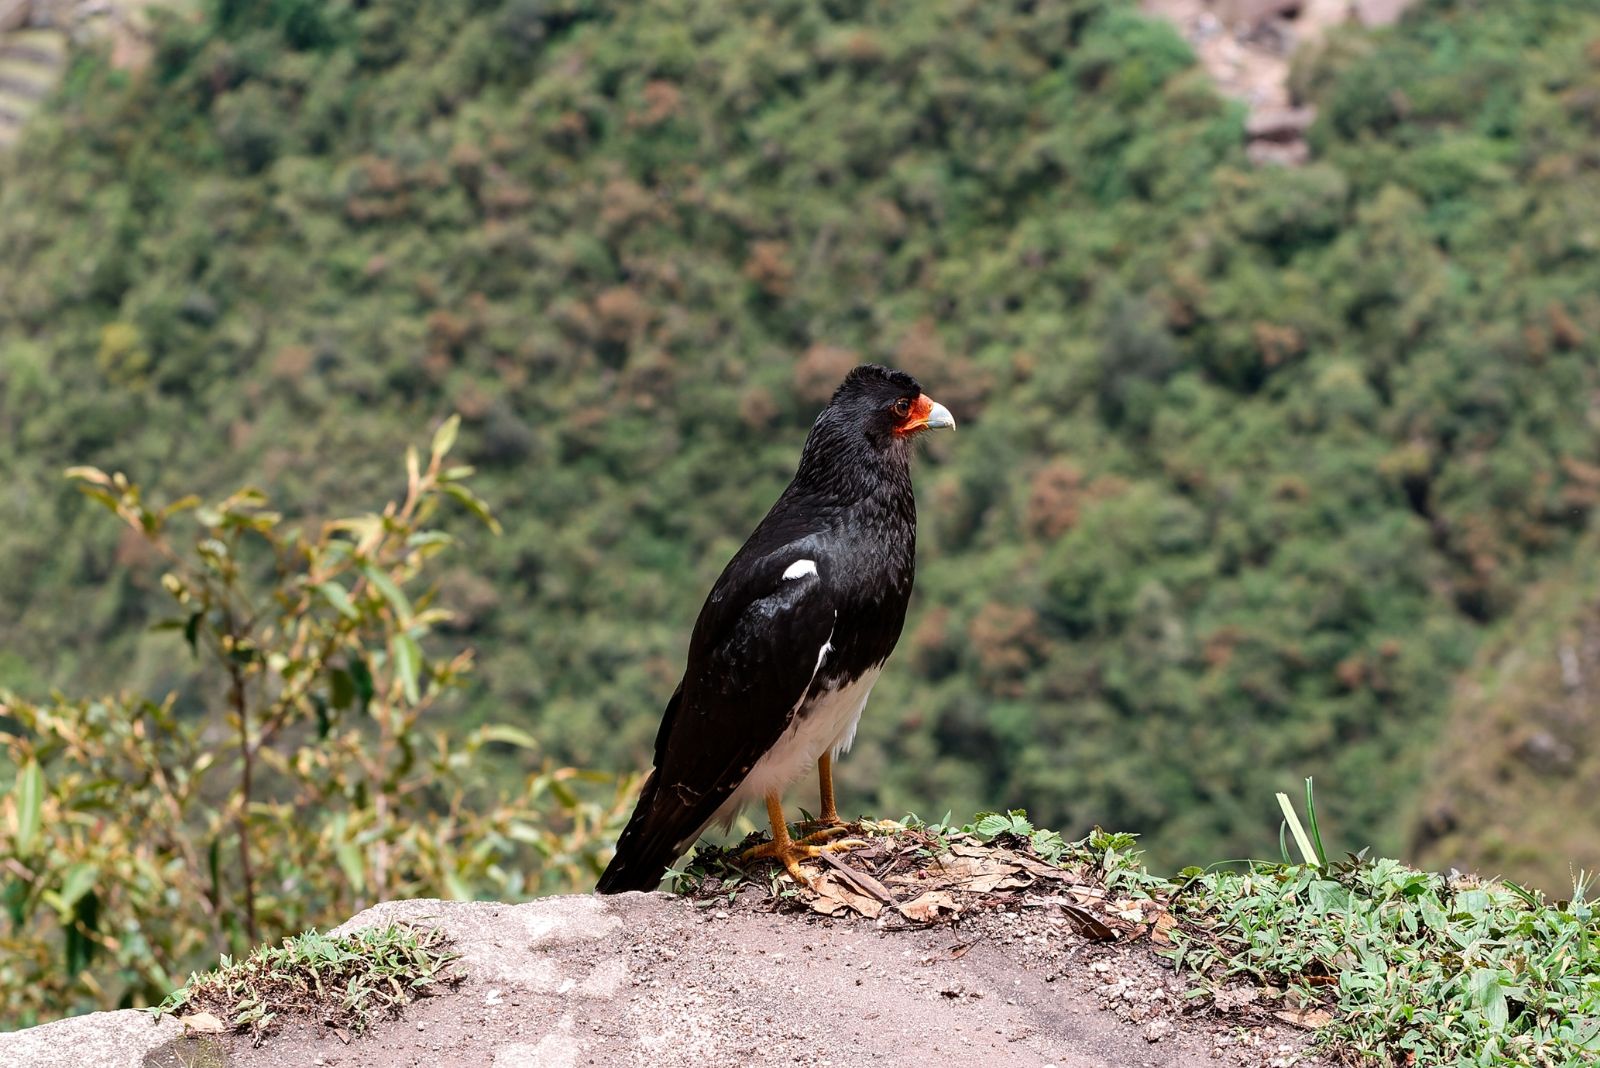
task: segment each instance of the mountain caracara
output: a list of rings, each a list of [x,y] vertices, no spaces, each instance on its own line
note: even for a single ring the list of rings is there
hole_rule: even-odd
[[[949,411],[926,396],[911,375],[870,364],[851,370],[815,421],[792,481],[716,581],[693,627],[685,674],[666,708],[656,741],[653,770],[597,888],[602,893],[655,889],[669,867],[713,821],[727,827],[745,804],[765,800],[773,840],[746,855],[777,858],[798,882],[807,882],[797,863],[825,848],[814,843],[840,832],[831,779],[831,758],[849,747],[872,687],[900,635],[913,583],[916,519],[909,465],[912,439],[922,431],[955,426]],[[781,803],[782,791],[815,765],[820,779],[822,831],[798,842],[789,839]]]

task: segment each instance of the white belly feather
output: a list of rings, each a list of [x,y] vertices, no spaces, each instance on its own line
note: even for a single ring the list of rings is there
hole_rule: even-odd
[[[817,761],[826,751],[836,755],[849,749],[871,690],[881,670],[881,663],[869,669],[853,682],[822,691],[799,708],[788,727],[768,752],[760,758],[735,792],[717,811],[710,822],[721,824],[725,831],[746,804],[762,801],[769,792],[780,792],[814,769]]]

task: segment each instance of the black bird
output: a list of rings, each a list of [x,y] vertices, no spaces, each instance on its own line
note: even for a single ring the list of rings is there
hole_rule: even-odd
[[[765,800],[773,840],[746,855],[778,858],[798,882],[807,882],[797,862],[821,851],[813,842],[840,831],[831,778],[831,758],[849,747],[872,686],[900,636],[913,583],[916,519],[909,465],[912,438],[924,430],[955,426],[949,411],[930,399],[910,374],[867,364],[849,372],[806,439],[796,475],[717,580],[694,625],[684,677],[667,704],[656,742],[653,771],[596,889],[602,893],[655,889],[669,867],[714,820],[727,827],[746,803]],[[815,765],[820,781],[823,832],[796,843],[787,835],[781,792]]]

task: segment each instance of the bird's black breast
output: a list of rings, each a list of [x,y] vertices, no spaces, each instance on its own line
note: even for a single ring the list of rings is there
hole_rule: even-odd
[[[890,500],[867,502],[824,540],[829,544],[829,572],[825,577],[838,613],[830,651],[813,685],[814,691],[852,681],[889,658],[902,631],[914,577],[915,541],[915,512],[901,513]]]

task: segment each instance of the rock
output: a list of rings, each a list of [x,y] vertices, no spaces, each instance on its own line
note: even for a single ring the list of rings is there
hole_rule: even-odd
[[[1266,108],[1251,114],[1246,124],[1246,132],[1249,139],[1285,143],[1302,139],[1316,118],[1316,109],[1311,107]]]
[[[1143,12],[1174,22],[1195,50],[1196,57],[1222,93],[1247,104],[1247,156],[1258,165],[1294,166],[1305,163],[1311,154],[1303,136],[1313,117],[1308,109],[1296,107],[1288,84],[1292,55],[1301,47],[1313,46],[1327,31],[1355,20],[1372,27],[1393,22],[1416,0],[1139,0]]]
[[[1406,9],[1411,6],[1416,0],[1352,0],[1358,18],[1364,25],[1373,27],[1390,25],[1397,22]]]
[[[1577,760],[1577,750],[1573,745],[1556,737],[1550,730],[1532,729],[1514,744],[1514,752],[1535,772],[1548,775],[1569,771]]]
[[[0,33],[7,33],[21,28],[28,23],[31,12],[31,0],[0,0]]]
[[[149,1013],[130,1009],[90,1014],[0,1035],[0,1064],[41,1068],[140,1068],[148,1055],[181,1037],[184,1027],[170,1016],[157,1021]]]
[[[1094,949],[1117,962],[1117,1011],[1101,1012],[1095,1003],[1107,971],[1081,956],[1090,943],[1050,926],[1055,910],[1039,907],[974,914],[959,934],[942,924],[885,932],[863,917],[825,918],[804,911],[770,912],[771,900],[719,902],[714,923],[695,902],[659,893],[568,897],[517,904],[425,900],[379,904],[334,930],[341,933],[392,922],[437,928],[451,940],[461,982],[408,1005],[401,1020],[380,1021],[364,1036],[339,1035],[313,1016],[286,1017],[258,1049],[244,1035],[181,1037],[181,1024],[132,1011],[96,1014],[0,1037],[0,1065],[36,1068],[271,1068],[324,1062],[346,1068],[451,1068],[460,1064],[498,1068],[580,1068],[587,1065],[644,1064],[666,1068],[735,1064],[764,1068],[802,1064],[922,1068],[934,1050],[943,1065],[1054,1064],[1079,1068],[1151,1063],[1150,1042],[1161,1041],[1160,1063],[1175,1068],[1209,1068],[1213,1043],[1207,1028],[1238,1026],[1157,1019],[1170,1002],[1146,940]],[[1038,936],[1053,931],[1048,951]]]

